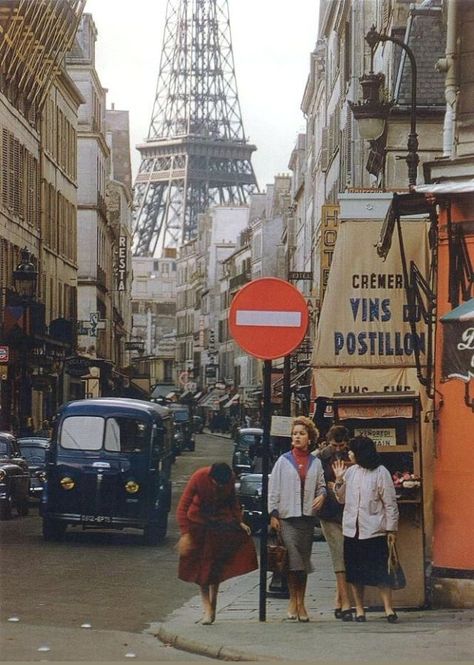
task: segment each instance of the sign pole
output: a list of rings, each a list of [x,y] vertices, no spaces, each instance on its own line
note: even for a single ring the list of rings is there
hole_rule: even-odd
[[[268,530],[267,528],[268,518],[268,478],[269,468],[270,446],[271,412],[271,380],[272,360],[265,360],[263,371],[263,450],[262,463],[262,519],[263,525],[260,536],[260,578],[259,611],[259,620],[265,623],[266,617],[267,554]]]

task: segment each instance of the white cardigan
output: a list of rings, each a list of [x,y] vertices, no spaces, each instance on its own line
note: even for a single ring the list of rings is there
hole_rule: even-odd
[[[385,535],[389,531],[397,531],[399,514],[394,485],[389,471],[382,464],[372,471],[356,464],[346,470],[343,483],[339,488],[336,484],[335,492],[339,503],[345,503],[342,524],[343,534],[348,537],[355,537],[358,524],[358,538],[362,540]]]
[[[304,484],[303,513],[301,509],[301,481],[293,455],[289,452],[280,456],[274,466],[269,479],[268,508],[270,516],[273,511],[277,511],[279,517],[283,519],[292,517],[311,516],[315,514],[312,508],[312,503],[315,497],[321,495],[326,496],[326,485],[322,465],[319,459],[310,454],[310,462]]]

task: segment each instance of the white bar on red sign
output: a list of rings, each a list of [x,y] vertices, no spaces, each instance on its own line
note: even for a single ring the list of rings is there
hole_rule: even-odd
[[[249,326],[284,327],[301,327],[301,312],[295,311],[273,311],[267,310],[237,310],[236,315],[236,325]]]

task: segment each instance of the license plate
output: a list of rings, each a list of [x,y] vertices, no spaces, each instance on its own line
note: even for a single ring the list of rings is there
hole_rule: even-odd
[[[96,516],[82,515],[81,517],[81,521],[87,523],[111,523],[113,519],[109,516]]]

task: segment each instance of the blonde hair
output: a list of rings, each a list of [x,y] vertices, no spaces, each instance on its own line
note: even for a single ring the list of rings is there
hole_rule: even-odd
[[[311,419],[305,416],[297,416],[292,422],[291,430],[293,433],[293,430],[296,425],[300,425],[304,427],[308,434],[311,444],[315,445],[317,440],[319,436],[319,432],[314,423]]]

